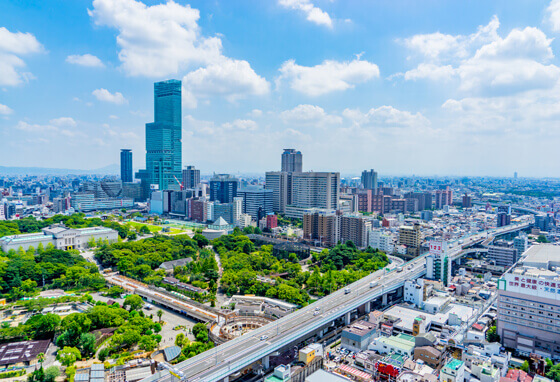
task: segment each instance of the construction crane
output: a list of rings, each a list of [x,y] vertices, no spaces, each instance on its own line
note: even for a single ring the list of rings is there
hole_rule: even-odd
[[[181,192],[184,189],[183,184],[179,181],[175,175],[173,176],[175,180],[179,185],[180,187]]]

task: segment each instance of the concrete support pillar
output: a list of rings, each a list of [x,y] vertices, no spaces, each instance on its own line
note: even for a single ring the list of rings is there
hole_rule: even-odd
[[[348,325],[351,323],[351,312],[347,312],[349,313],[346,313],[345,318],[345,324]]]
[[[224,382],[229,382],[229,376],[227,376],[221,381]]]
[[[365,313],[367,314],[371,312],[371,301],[368,301],[365,305]]]
[[[388,304],[388,296],[387,294],[383,294],[382,299],[382,305],[384,306]]]
[[[269,361],[270,356],[269,358],[269,356],[265,356],[262,360],[263,367],[265,370],[269,369],[270,366]]]

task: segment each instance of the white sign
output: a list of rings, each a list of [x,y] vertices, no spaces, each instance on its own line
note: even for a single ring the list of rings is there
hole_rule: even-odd
[[[429,246],[429,250],[430,254],[441,256],[443,254],[447,251],[447,242],[439,240],[431,240]]]
[[[504,274],[505,282],[505,290],[516,293],[529,294],[534,296],[555,299],[560,299],[560,281],[554,281],[546,279],[514,274]]]

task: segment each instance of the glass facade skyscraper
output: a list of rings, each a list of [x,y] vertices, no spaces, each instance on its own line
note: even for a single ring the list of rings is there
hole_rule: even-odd
[[[136,176],[151,188],[160,190],[173,189],[179,190],[180,186],[177,180],[182,178],[182,141],[181,84],[180,80],[169,80],[154,83],[154,122],[146,124],[146,170],[140,171]]]
[[[132,153],[130,149],[121,149],[120,157],[121,175],[121,181],[129,183],[129,182],[133,182],[133,176]]]

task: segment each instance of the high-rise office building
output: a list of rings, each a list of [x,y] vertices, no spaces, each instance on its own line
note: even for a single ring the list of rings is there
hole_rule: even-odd
[[[494,242],[494,244],[488,247],[488,253],[487,258],[491,261],[497,266],[501,266],[507,268],[511,266],[516,263],[519,259],[520,255],[517,250],[513,243],[502,240],[498,240]]]
[[[221,203],[232,203],[237,194],[239,183],[238,179],[228,174],[215,174],[210,180],[210,201],[217,201]]]
[[[518,257],[521,257],[525,252],[528,248],[528,239],[526,235],[522,233],[517,237],[513,239],[513,245],[514,247],[517,251]]]
[[[331,246],[336,245],[339,239],[339,219],[335,212],[336,211],[330,211],[319,209],[313,209],[302,215],[303,224],[304,238],[307,240],[312,240],[317,241],[319,245]]]
[[[378,186],[378,182],[377,180],[378,174],[372,169],[370,170],[364,170],[362,173],[361,178],[361,182],[363,186],[364,189],[376,190]]]
[[[511,205],[499,205],[497,211],[497,227],[501,227],[506,226],[511,224]]]
[[[438,209],[442,209],[446,205],[452,205],[453,203],[453,191],[448,187],[450,186],[446,186],[444,189],[440,189],[436,190],[435,195],[435,208]]]
[[[273,211],[276,213],[286,213],[286,206],[291,203],[291,174],[286,172],[277,172],[266,172],[265,177],[265,188],[273,191]]]
[[[186,166],[186,168],[182,170],[182,184],[185,190],[186,189],[191,189],[196,187],[200,182],[200,170],[195,169],[195,166]]]
[[[420,224],[415,224],[412,226],[401,226],[399,229],[399,244],[406,246],[407,250],[407,254],[414,256],[418,256],[420,253],[421,235]]]
[[[182,156],[182,145],[181,138],[182,134],[181,99],[181,80],[168,80],[154,83],[154,122],[146,124],[146,169],[139,171],[136,175],[148,188],[161,190],[170,189],[178,190],[180,187],[178,179],[181,178]]]
[[[302,172],[302,153],[293,149],[284,149],[282,156],[281,171],[290,173],[295,172]]]
[[[242,188],[238,190],[237,195],[243,198],[243,205],[242,209],[243,213],[249,214],[254,220],[258,221],[273,211],[273,190],[261,188],[257,186],[252,186],[250,187]]]
[[[133,174],[132,155],[132,151],[129,149],[121,149],[120,158],[121,182],[133,182]]]
[[[462,198],[462,207],[465,208],[472,208],[473,204],[472,203],[472,197],[465,193]]]
[[[292,174],[292,187],[291,204],[287,208],[287,216],[298,218],[302,218],[302,213],[304,209],[317,208],[334,210],[338,209],[340,182],[340,174],[327,172],[302,172]]]

